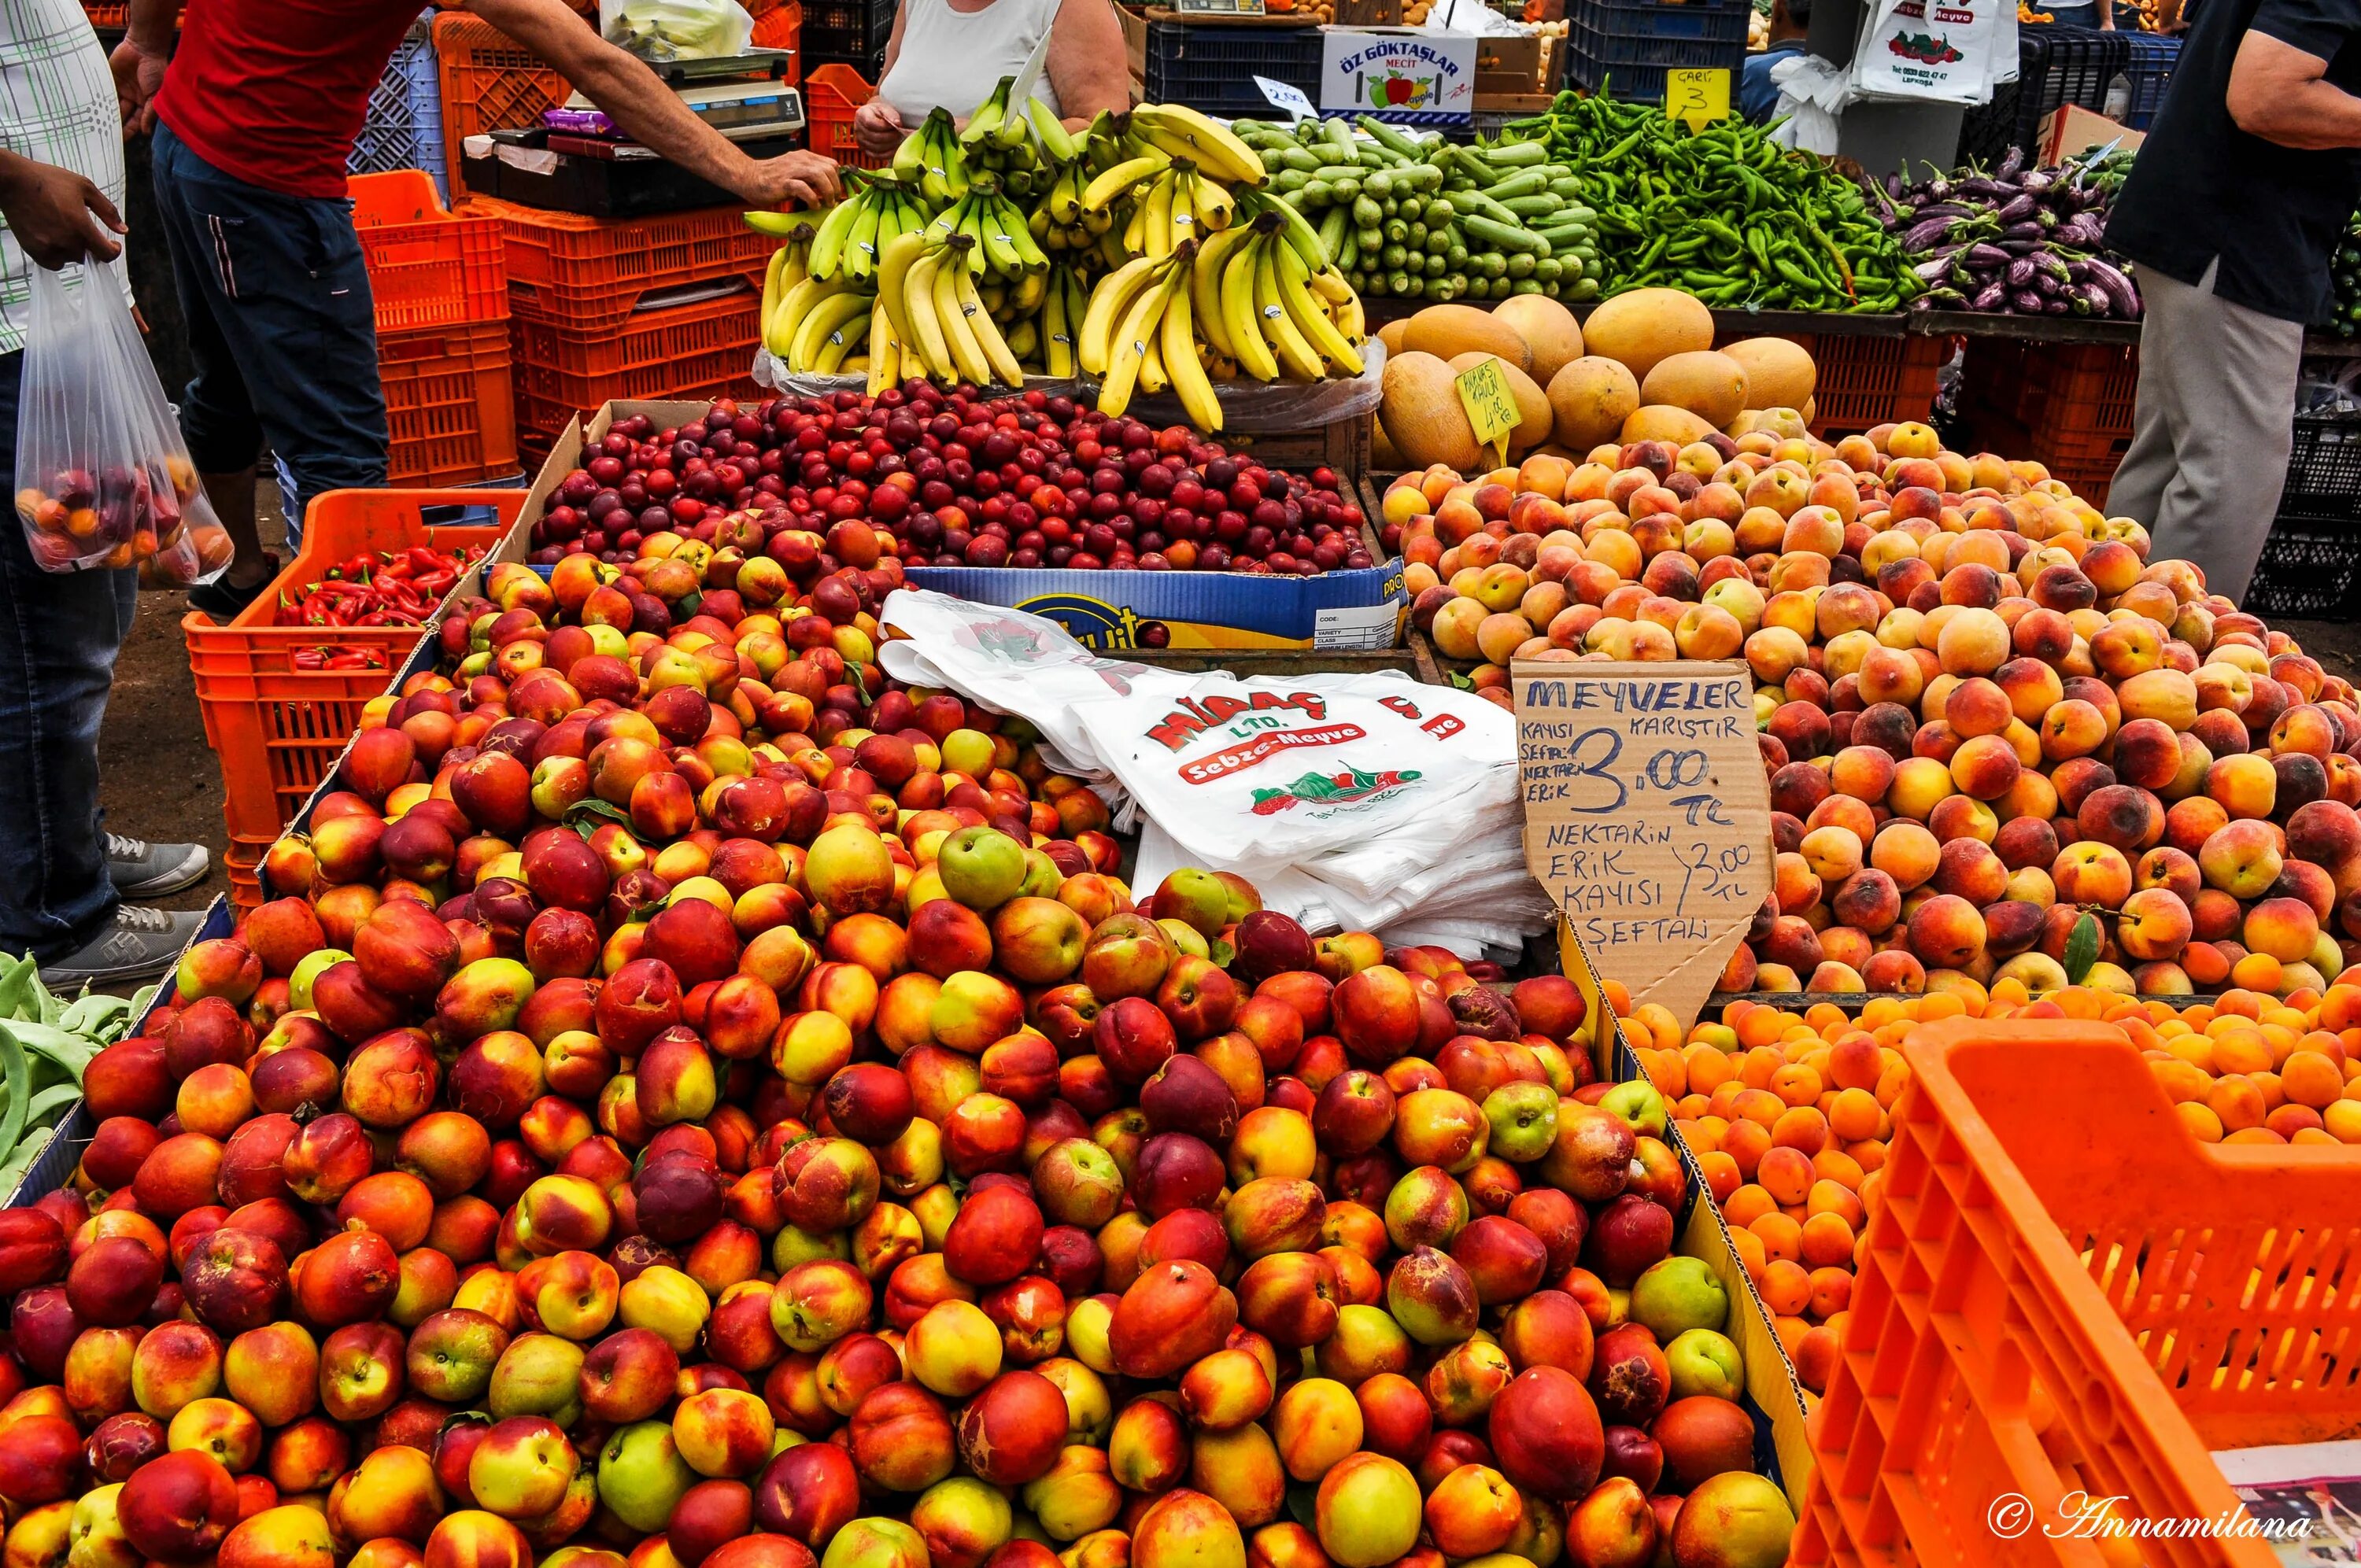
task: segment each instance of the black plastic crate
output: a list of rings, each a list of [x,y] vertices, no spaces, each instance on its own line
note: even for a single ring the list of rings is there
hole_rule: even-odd
[[[798,45],[804,65],[834,62],[852,65],[873,82],[879,74],[896,10],[896,0],[807,0],[804,6]]]
[[[2162,104],[2183,42],[2178,38],[2135,32],[2123,34],[2131,50],[2126,75],[2129,93],[2122,122],[2133,130],[2147,130]]]
[[[2354,521],[2361,529],[2361,415],[2343,414],[2297,415],[2288,474],[2278,516]]]
[[[1323,61],[1323,37],[1317,27],[1225,26],[1215,23],[1148,21],[1143,81],[1146,102],[1183,104],[1204,112],[1235,117],[1284,118],[1284,112],[1272,105],[1253,81],[1257,74],[1297,87],[1317,101]]]
[[[1712,3],[1653,3],[1649,0],[1584,0],[1567,9],[1566,76],[1570,85],[1591,92],[1605,91],[1619,99],[1661,103],[1664,98],[1667,71],[1673,69],[1720,69],[1731,71],[1733,95],[1745,58],[1749,5],[1743,0],[1716,0]]]
[[[2103,114],[2110,85],[2131,67],[2131,46],[2127,34],[2057,25],[2025,25],[2019,28],[2019,74],[2017,82],[1995,87],[1991,104],[1969,109],[1963,118],[1960,147],[1960,161],[1989,166],[2002,160],[2012,148],[2023,148],[2029,158],[2037,152],[2047,121],[2058,109],[2070,104]]]

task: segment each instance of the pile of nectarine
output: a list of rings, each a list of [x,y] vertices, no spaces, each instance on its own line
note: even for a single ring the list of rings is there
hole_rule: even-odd
[[[96,1131],[70,1185],[0,1219],[0,1477],[8,1563],[89,1568],[1440,1568],[1446,1560],[1764,1568],[1784,1560],[1793,1516],[1754,1462],[1728,1291],[1672,1244],[1686,1186],[1653,1088],[1589,1082],[1587,1007],[1562,977],[1497,990],[1443,950],[1309,934],[1236,878],[1182,869],[1137,902],[1116,876],[1097,797],[1047,770],[1016,729],[944,695],[889,688],[873,662],[872,579],[850,567],[763,609],[715,581],[710,545],[648,541],[629,574],[573,555],[551,585],[512,567],[441,629],[453,673],[409,682],[354,741],[334,794],[264,863],[275,897],[183,959],[172,1000],[86,1071]]]
[[[1446,657],[1486,660],[1473,678],[1504,703],[1510,659],[1743,659],[1752,670],[1776,855],[1775,888],[1721,981],[1727,992],[1981,992],[1998,977],[2040,992],[2067,984],[2068,938],[2082,911],[2100,916],[2095,966],[2070,977],[2103,989],[2169,996],[2233,985],[2274,992],[2323,985],[2361,952],[2361,713],[2351,685],[2206,587],[2189,563],[2150,560],[2139,525],[2100,516],[2033,466],[1943,451],[1925,426],[1897,425],[1828,445],[1802,435],[1599,449],[1582,466],[1547,455],[1468,483],[1446,470],[1402,477],[1386,496],[1386,529],[1418,594],[1413,614]]]

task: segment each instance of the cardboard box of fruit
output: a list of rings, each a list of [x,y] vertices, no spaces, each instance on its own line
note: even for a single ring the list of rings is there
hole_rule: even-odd
[[[971,550],[969,565],[912,565],[905,573],[909,585],[1048,616],[1096,649],[1376,649],[1399,645],[1409,609],[1400,564],[1329,566],[1306,576],[1278,570],[1138,569],[1025,566],[1011,557],[992,565]],[[1285,523],[1263,520],[1260,510],[1317,500],[1334,522],[1321,524],[1375,557],[1374,539],[1358,511],[1355,475],[1312,472],[1309,495],[1280,501],[1274,471],[1180,427],[1155,428],[1129,420],[1104,426],[1124,443],[1121,458],[1111,448],[1093,477],[1093,499],[1116,481],[1131,521],[1149,504],[1165,516],[1188,494],[1214,495],[1216,478],[1229,492],[1214,499],[1225,509],[1241,512],[1250,525],[1239,544],[1239,558]],[[553,507],[566,505],[564,485],[598,454],[615,424],[642,416],[662,430],[708,416],[708,402],[613,401],[559,436],[539,474],[506,559],[527,560],[547,531],[538,526]],[[1143,466],[1129,463],[1144,439],[1151,460]],[[1153,469],[1163,493],[1157,496],[1141,469]]]

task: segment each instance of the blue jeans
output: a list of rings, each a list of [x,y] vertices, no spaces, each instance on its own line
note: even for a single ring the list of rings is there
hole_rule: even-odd
[[[76,950],[110,923],[118,901],[109,878],[98,796],[98,739],[118,651],[133,622],[137,587],[136,568],[97,568],[61,574],[44,572],[33,562],[19,520],[12,516],[0,528],[0,951],[53,959]],[[14,475],[24,356],[0,355],[0,475]]]
[[[236,473],[255,466],[266,440],[292,482],[287,526],[290,546],[299,543],[303,511],[317,494],[338,488],[380,488],[386,481],[388,437],[370,290],[348,200],[293,197],[252,186],[214,167],[160,124],[154,132],[154,185],[196,371],[182,402],[181,424],[200,473]]]

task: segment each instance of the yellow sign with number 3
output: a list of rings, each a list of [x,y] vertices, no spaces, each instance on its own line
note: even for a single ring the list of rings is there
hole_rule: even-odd
[[[1455,389],[1479,444],[1496,447],[1498,466],[1507,466],[1507,436],[1520,425],[1521,414],[1513,391],[1506,378],[1502,362],[1496,357],[1488,357],[1455,377]]]
[[[1708,124],[1730,116],[1730,71],[1726,69],[1672,69],[1667,71],[1665,105],[1668,117],[1685,120],[1694,131],[1702,131]]]

